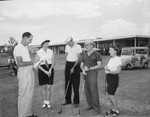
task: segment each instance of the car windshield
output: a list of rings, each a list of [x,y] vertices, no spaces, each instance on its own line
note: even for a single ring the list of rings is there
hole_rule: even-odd
[[[123,49],[121,55],[133,55],[132,52],[132,50],[128,49]]]
[[[149,50],[150,49],[145,49],[141,48],[137,49],[125,48],[123,48],[121,54],[122,55],[129,55],[140,54],[148,54]],[[134,53],[135,54],[133,54],[133,53]]]

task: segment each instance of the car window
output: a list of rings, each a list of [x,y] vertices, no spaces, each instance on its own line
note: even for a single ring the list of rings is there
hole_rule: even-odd
[[[131,49],[123,49],[121,55],[132,55],[132,53],[133,53]]]

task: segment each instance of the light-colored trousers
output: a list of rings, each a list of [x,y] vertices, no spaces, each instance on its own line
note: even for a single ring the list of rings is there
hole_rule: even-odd
[[[34,74],[33,67],[31,66],[27,66],[23,67],[20,67],[18,70],[18,75],[17,73],[18,81],[19,88],[18,95],[19,93],[18,100],[18,117],[24,117],[32,115],[31,109],[32,105],[32,101],[34,89]]]

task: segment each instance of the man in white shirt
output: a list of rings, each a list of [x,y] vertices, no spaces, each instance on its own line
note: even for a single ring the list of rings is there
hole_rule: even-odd
[[[77,44],[74,42],[72,37],[70,37],[65,40],[65,41],[67,44],[65,50],[65,51],[67,55],[65,69],[65,89],[66,93],[65,102],[63,105],[71,104],[72,103],[71,99],[72,89],[73,88],[74,93],[73,104],[74,102],[74,107],[78,107],[80,102],[79,97],[79,93],[80,77],[80,68],[79,61],[80,55],[82,51],[81,46]],[[67,87],[68,85],[68,89]]]
[[[18,101],[18,117],[38,117],[34,115],[33,116],[31,110],[32,104],[32,100],[34,89],[34,78],[33,63],[38,61],[38,59],[34,61],[32,60],[31,60],[27,46],[32,42],[33,37],[31,33],[28,32],[24,32],[26,33],[23,33],[21,43],[18,44],[14,49],[13,54],[16,62],[18,66],[18,74],[17,74],[19,89],[18,94],[19,92]]]

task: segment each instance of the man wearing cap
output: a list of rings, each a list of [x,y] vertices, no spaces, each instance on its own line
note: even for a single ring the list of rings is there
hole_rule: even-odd
[[[51,86],[53,85],[54,73],[54,68],[53,70],[55,62],[54,59],[54,55],[52,50],[48,48],[49,46],[49,44],[50,40],[46,40],[41,43],[41,48],[38,52],[37,50],[37,56],[41,59],[39,60],[43,60],[39,63],[38,67],[38,71],[39,85],[41,89],[42,93],[42,97],[44,101],[44,104],[43,102],[42,108],[46,108],[44,107],[51,108],[52,106],[50,101],[51,99],[50,100],[51,96]]]
[[[23,32],[21,43],[18,44],[14,49],[13,54],[16,62],[18,66],[18,74],[17,74],[19,89],[18,94],[19,92],[18,103],[18,117],[38,117],[34,115],[32,115],[31,109],[32,105],[32,101],[34,89],[34,79],[33,64],[34,63],[39,61],[39,59],[32,61],[34,60],[31,60],[27,46],[32,42],[33,37],[31,33],[29,32],[25,32],[24,34]]]
[[[74,42],[72,37],[68,37],[65,41],[67,44],[65,50],[65,51],[67,55],[65,67],[65,89],[66,93],[65,102],[63,105],[71,104],[72,103],[71,99],[72,89],[73,88],[74,93],[73,104],[74,102],[74,107],[78,107],[80,102],[79,97],[79,93],[80,77],[80,68],[79,61],[80,55],[82,51],[81,46],[77,44]],[[67,87],[68,85],[68,89]]]
[[[85,47],[87,52],[82,56],[81,64],[80,66],[84,75],[85,83],[85,92],[87,104],[88,105],[86,109],[87,110],[89,110],[94,109],[93,115],[98,115],[100,112],[100,105],[99,101],[98,86],[97,81],[98,73],[98,69],[100,69],[101,68],[102,60],[99,53],[95,51],[94,52],[93,46],[94,48],[94,42],[91,40],[87,40],[85,43]]]

